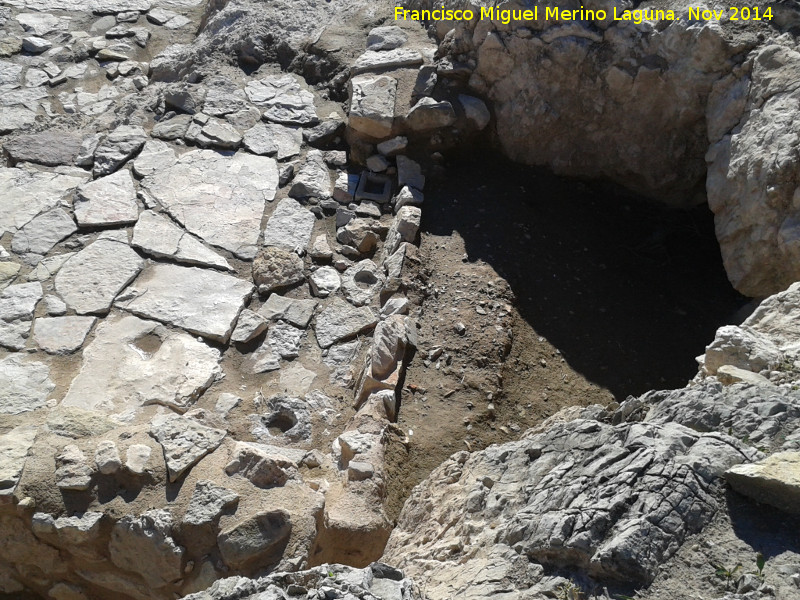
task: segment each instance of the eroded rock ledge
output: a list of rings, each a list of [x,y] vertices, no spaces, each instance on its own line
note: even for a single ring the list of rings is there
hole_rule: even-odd
[[[717,235],[728,275],[735,288],[748,296],[761,297],[780,291],[800,277],[800,248],[797,217],[798,161],[794,150],[800,142],[797,113],[797,73],[800,57],[794,35],[781,32],[797,23],[797,14],[781,5],[771,5],[775,17],[770,22],[692,21],[688,16],[689,2],[669,2],[680,20],[634,24],[629,21],[545,21],[543,8],[556,3],[539,4],[540,21],[503,22],[476,19],[471,22],[439,22],[433,28],[440,42],[437,65],[438,76],[460,82],[491,103],[495,120],[495,143],[512,159],[529,164],[546,165],[560,173],[584,177],[606,176],[636,191],[676,206],[707,201],[716,216]],[[530,8],[536,3],[523,1],[446,0],[444,8],[470,7],[476,12],[494,4],[499,10]],[[590,2],[558,2],[559,8],[605,9],[610,14],[633,6],[629,1],[598,0]],[[428,0],[410,0],[408,8],[430,8]],[[666,8],[646,1],[637,8]],[[723,8],[722,4],[711,2],[703,6]]]

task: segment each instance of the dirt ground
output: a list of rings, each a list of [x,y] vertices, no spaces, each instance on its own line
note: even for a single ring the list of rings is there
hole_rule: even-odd
[[[694,357],[702,353],[718,326],[737,321],[748,300],[733,290],[725,275],[713,231],[713,218],[706,207],[679,211],[663,209],[604,184],[562,179],[539,169],[494,160],[488,156],[458,156],[426,190],[420,250],[422,307],[419,349],[411,361],[402,394],[398,425],[408,439],[397,439],[390,450],[389,518],[396,519],[410,490],[454,451],[479,449],[513,439],[565,406],[611,403],[652,389],[682,387],[697,372]],[[465,325],[463,335],[456,330],[457,323]]]

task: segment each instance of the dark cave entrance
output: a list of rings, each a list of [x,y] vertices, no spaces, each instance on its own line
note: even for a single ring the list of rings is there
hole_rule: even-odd
[[[705,204],[689,209],[672,209],[650,202],[608,183],[580,181],[559,177],[544,169],[516,164],[489,154],[453,156],[443,178],[431,179],[427,187],[422,229],[434,235],[447,235],[456,230],[463,238],[470,261],[483,260],[508,281],[515,295],[518,311],[534,330],[558,348],[571,367],[590,381],[608,389],[618,400],[650,390],[683,387],[697,372],[696,356],[702,353],[720,325],[739,322],[749,299],[734,291],[726,276],[714,232],[713,215]]]

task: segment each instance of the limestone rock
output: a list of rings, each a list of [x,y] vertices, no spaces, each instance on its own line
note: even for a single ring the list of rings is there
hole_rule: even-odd
[[[165,264],[157,264],[147,267],[124,295],[116,301],[118,306],[141,317],[150,318],[184,328],[188,331],[224,343],[228,341],[239,313],[253,291],[252,284],[229,275],[205,269]]]
[[[733,489],[763,504],[768,504],[791,514],[800,514],[800,452],[778,452],[756,463],[735,465],[725,473],[725,478]]]
[[[140,178],[148,175],[152,175],[160,169],[171,166],[177,161],[177,157],[169,144],[156,140],[151,139],[147,141],[139,154],[133,162],[132,167],[134,173]],[[155,137],[155,128],[153,134]]]
[[[299,354],[304,331],[286,323],[280,322],[270,325],[266,341],[277,355],[284,359],[289,359],[296,358]]]
[[[134,444],[128,447],[126,455],[126,465],[127,470],[134,474],[139,475],[144,473],[152,452],[150,447],[142,444]]]
[[[408,36],[400,27],[394,26],[383,26],[372,29],[369,33],[367,39],[367,49],[372,51],[387,50],[392,50],[401,46],[408,40]]]
[[[170,482],[175,482],[190,468],[199,461],[207,454],[215,450],[226,435],[225,431],[205,426],[190,418],[176,415],[172,415],[156,420],[151,424],[150,434],[162,445]]]
[[[280,361],[279,357],[274,351],[268,340],[265,339],[261,346],[256,350],[248,360],[249,371],[254,374],[262,373],[280,369]]]
[[[67,445],[63,449],[56,457],[56,470],[55,474],[56,484],[60,490],[83,491],[90,489],[92,471],[86,463],[86,458],[82,451],[75,445]]]
[[[717,378],[725,385],[731,385],[737,383],[745,383],[755,385],[772,385],[769,379],[759,374],[730,365],[723,365],[717,369]]]
[[[581,566],[598,580],[651,581],[664,560],[678,549],[674,541],[706,525],[717,506],[714,490],[723,471],[757,453],[721,434],[699,434],[680,425],[639,423],[610,426],[584,418],[552,425],[543,431],[530,433],[520,441],[493,447],[475,454],[457,453],[435,471],[430,481],[414,490],[387,545],[386,559],[401,565],[407,564],[427,581],[431,598],[452,597],[451,581],[459,580],[455,571],[460,555],[502,544],[537,563]],[[432,564],[421,558],[430,555],[433,546],[446,547],[454,542],[456,551],[431,571]],[[463,536],[467,521],[472,532],[485,519],[496,523],[483,534]],[[434,530],[441,534],[420,542]],[[449,523],[446,534],[440,523]],[[576,513],[585,516],[585,520],[575,519]],[[402,548],[415,548],[407,555]],[[694,483],[685,486],[686,476]],[[554,484],[561,492],[552,494]]]
[[[218,350],[211,348],[186,334],[170,330],[155,322],[142,320],[133,316],[110,317],[96,328],[94,340],[83,350],[83,363],[79,374],[73,381],[61,405],[112,413],[130,414],[144,404],[160,404],[184,412],[220,373],[220,355]]]
[[[133,223],[138,219],[138,209],[133,181],[128,170],[122,170],[79,186],[76,193],[75,215],[79,225],[83,227],[89,227],[111,225],[123,225]]]
[[[757,373],[762,370],[772,368],[780,362],[781,354],[777,347],[770,341],[747,330],[736,326],[722,326],[717,332],[714,340],[706,349],[704,360],[705,370],[710,374],[715,374],[722,365],[729,365]]]
[[[348,204],[352,202],[356,193],[360,179],[360,175],[354,173],[342,172],[337,177],[334,184],[333,197],[336,201],[342,204]]]
[[[316,236],[309,252],[310,257],[317,261],[328,261],[333,257],[333,253],[329,245],[325,234]]]
[[[439,128],[446,127],[455,123],[456,117],[452,105],[446,101],[437,101],[427,96],[420,99],[409,111],[406,117],[406,121],[409,127],[415,131],[424,131]]]
[[[279,160],[283,160],[299,155],[303,137],[301,129],[297,127],[290,127],[274,123],[257,123],[244,134],[243,143],[246,149],[255,154],[261,155],[274,156]]]
[[[0,347],[5,347],[14,350],[20,350],[24,348],[31,326],[31,322],[36,305],[43,296],[41,284],[37,282],[12,285],[0,291]]]
[[[43,255],[47,254],[57,243],[75,233],[78,229],[69,214],[61,208],[55,208],[36,217],[30,221],[14,235],[11,248],[17,254],[33,253]]]
[[[359,569],[338,564],[328,564],[310,569],[289,574],[278,572],[256,579],[249,579],[242,577],[232,577],[216,581],[208,590],[187,596],[185,600],[264,600],[268,597],[273,598],[281,598],[297,589],[298,584],[293,582],[302,582],[302,586],[311,597],[331,596],[335,595],[350,600],[370,600],[377,598],[384,600],[423,600],[424,596],[419,590],[412,580],[405,578],[403,573],[385,564],[376,562],[363,569]]]
[[[354,77],[350,83],[350,103],[349,124],[352,129],[371,137],[378,139],[388,137],[391,133],[394,122],[397,82],[394,78],[385,75],[374,77],[366,76]]]
[[[144,265],[144,261],[125,243],[111,239],[99,239],[70,257],[61,268],[55,278],[55,289],[68,305],[80,315],[91,314],[105,314],[109,309],[116,295],[135,278]]]
[[[420,190],[424,189],[425,179],[419,164],[403,155],[396,157],[398,173],[398,182],[400,186],[408,186]]]
[[[355,306],[364,306],[371,303],[375,296],[382,287],[385,281],[385,277],[379,270],[373,261],[366,259],[357,263],[345,271],[342,276],[342,291],[344,296],[349,302]]]
[[[240,152],[230,158],[209,150],[197,150],[182,154],[175,164],[159,170],[154,174],[143,179],[141,186],[189,231],[211,244],[228,250],[241,258],[252,259],[255,255],[265,203],[274,199],[278,183],[277,164],[274,159]]]
[[[145,211],[140,215],[133,232],[132,245],[155,257],[172,259],[178,262],[193,265],[213,267],[227,270],[231,268],[226,259],[215,252],[205,247],[199,240],[182,229],[166,218],[152,211]]]
[[[218,398],[214,408],[215,412],[224,417],[228,416],[229,412],[241,404],[242,398],[234,394],[226,393],[221,393]]]
[[[378,51],[368,50],[357,59],[351,67],[351,72],[355,75],[366,72],[392,68],[417,66],[423,63],[423,56],[417,51],[412,49],[402,48],[395,48],[397,49]]]
[[[58,536],[60,543],[68,547],[73,551],[75,546],[87,545],[96,541],[100,536],[100,530],[101,524],[104,514],[100,512],[86,512],[78,516],[64,517],[60,517],[54,521],[54,528]]]
[[[217,525],[220,517],[224,512],[235,508],[239,500],[239,494],[207,480],[201,480],[196,483],[189,505],[181,522],[181,530],[182,536],[190,550],[206,552],[214,547],[216,541]]]
[[[112,173],[140,151],[147,139],[147,134],[142,128],[133,126],[120,126],[115,129],[100,143],[95,151],[93,173],[96,178]]]
[[[314,295],[321,298],[325,298],[334,293],[340,288],[341,284],[340,276],[334,267],[325,266],[318,269],[312,273],[309,279],[311,289]]]
[[[88,176],[66,175],[51,172],[31,171],[15,168],[0,168],[0,195],[4,200],[0,207],[0,234],[9,231],[13,233],[22,228],[35,217],[57,207],[71,192],[75,188],[86,180]]]
[[[267,402],[267,412],[259,419],[262,426],[261,430],[257,429],[255,433],[261,437],[269,438],[274,437],[285,438],[291,441],[296,442],[310,439],[312,434],[311,417],[308,403],[297,397],[293,397],[285,394],[270,396]],[[271,453],[282,454],[289,457],[290,449],[280,449]],[[274,435],[271,429],[279,430]]]
[[[413,187],[403,186],[394,199],[395,214],[404,206],[421,206],[424,201],[424,196],[422,192]]]
[[[82,139],[79,134],[63,131],[46,130],[39,133],[19,136],[13,140],[3,143],[3,148],[14,162],[31,162],[48,166],[67,165],[74,164]]]
[[[303,163],[294,178],[292,187],[289,192],[290,196],[295,198],[314,197],[323,199],[331,197],[332,191],[331,179],[321,151],[317,150],[309,150]]]
[[[114,474],[120,469],[122,465],[116,445],[112,440],[104,440],[97,444],[95,455],[95,462],[100,473],[106,475]]]
[[[43,363],[27,360],[23,356],[12,354],[0,360],[0,414],[9,414],[13,415],[35,410],[44,406],[50,393],[55,389],[55,385],[49,377],[50,369]]]
[[[36,320],[33,330],[34,341],[46,352],[50,354],[69,354],[80,348],[97,320],[95,317],[63,316],[64,317],[45,318],[41,317]]]
[[[372,376],[379,380],[384,379],[394,372],[403,359],[406,345],[406,330],[404,316],[394,315],[378,323],[374,331],[371,359]]]
[[[231,336],[231,342],[244,343],[248,342],[262,333],[267,330],[267,320],[262,316],[248,309],[244,309],[240,314],[235,328]]]
[[[279,202],[269,219],[264,231],[264,245],[277,247],[296,252],[300,255],[304,254],[310,241],[316,218],[312,213],[297,202],[289,198],[285,198]],[[303,168],[294,181],[303,176]],[[324,174],[327,178],[327,169]]]
[[[293,252],[274,247],[268,247],[259,251],[253,263],[252,271],[254,280],[259,289],[259,292],[264,293],[294,285],[304,280],[303,261]]]
[[[348,246],[355,248],[359,254],[370,254],[377,246],[379,239],[378,231],[380,230],[380,224],[372,219],[360,218],[354,218],[347,222],[344,226],[337,229],[337,241]]]
[[[295,299],[282,296],[275,294],[271,294],[267,301],[259,310],[259,314],[270,321],[281,320],[285,321],[299,328],[305,329],[313,316],[315,309],[317,305],[317,301],[312,299]]]
[[[460,94],[458,100],[464,111],[466,118],[470,122],[479,130],[485,129],[491,119],[491,115],[486,105],[481,99],[471,96]]]
[[[334,344],[370,330],[377,324],[377,318],[374,312],[368,307],[355,308],[347,302],[339,298],[335,298],[316,316],[315,329],[316,337],[321,348],[328,348]]]
[[[180,578],[183,573],[183,563],[184,549],[176,544],[171,535],[173,522],[171,514],[166,510],[150,510],[138,516],[128,515],[121,518],[113,527],[109,547],[111,561],[120,569],[137,573],[145,580],[148,586],[157,589],[165,586]]]
[[[267,488],[285,485],[287,481],[298,476],[295,464],[284,456],[267,452],[256,444],[237,442],[231,462],[225,468],[225,472],[230,476],[239,475],[247,479],[257,487]]]
[[[218,148],[230,150],[234,150],[239,147],[242,141],[242,136],[236,128],[224,121],[203,114],[199,114],[194,116],[192,121],[187,128],[185,135],[185,140],[203,148]]]
[[[393,254],[400,246],[404,242],[413,243],[419,230],[421,219],[421,211],[418,207],[412,206],[403,206],[397,213],[388,232],[383,249],[383,257],[388,257]]]
[[[0,501],[6,496],[12,495],[15,491],[23,471],[29,451],[33,444],[39,428],[33,425],[16,426],[6,433],[0,436]],[[2,406],[2,392],[0,392],[0,406]],[[0,373],[4,367],[0,362]]]
[[[273,510],[257,514],[221,532],[218,537],[218,547],[223,560],[230,568],[241,569],[257,565],[263,567],[279,561],[292,530],[292,525],[289,513],[284,510]]]
[[[254,104],[265,109],[263,116],[266,120],[287,125],[314,125],[319,121],[314,104],[314,98],[312,93],[300,85],[296,77],[290,74],[271,75],[259,80],[250,81],[246,86],[245,91],[250,101]]]

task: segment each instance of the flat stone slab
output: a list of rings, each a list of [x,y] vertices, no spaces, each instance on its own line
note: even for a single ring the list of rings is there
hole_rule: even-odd
[[[145,261],[124,242],[113,239],[99,239],[68,259],[55,276],[55,289],[71,309],[80,315],[91,314],[105,314],[109,310],[114,299],[120,291],[130,283],[144,266]]]
[[[55,385],[49,378],[50,371],[46,364],[34,361],[26,361],[24,356],[16,355],[10,355],[0,361],[0,414],[19,414],[35,410],[44,406],[50,393],[55,389]]]
[[[312,299],[296,299],[290,298],[273,293],[269,297],[266,302],[259,310],[259,314],[270,321],[283,320],[297,327],[304,329],[308,326],[318,302]]]
[[[142,179],[141,185],[157,201],[186,229],[211,244],[230,251],[240,258],[252,259],[257,251],[257,243],[266,202],[274,199],[278,184],[278,169],[275,159],[240,152],[231,157],[209,150],[196,150],[184,154],[172,165]]]
[[[423,58],[422,54],[415,50],[403,48],[394,48],[396,49],[380,51],[368,50],[357,59],[350,69],[352,74],[355,75],[366,72],[393,68],[417,66],[423,63]]]
[[[243,139],[243,144],[250,152],[260,155],[275,156],[279,161],[299,155],[303,139],[300,127],[291,127],[273,123],[258,123],[245,133]]]
[[[55,131],[49,130],[38,133],[20,136],[13,140],[4,143],[3,148],[9,155],[14,162],[22,161],[40,164],[48,166],[67,165],[73,165],[82,141],[83,135],[64,131]]]
[[[74,210],[77,222],[82,227],[121,225],[134,223],[138,218],[138,208],[136,200],[136,192],[130,172],[125,168],[110,175],[96,179],[78,187],[75,197]]]
[[[253,290],[253,284],[233,276],[206,269],[165,264],[156,264],[147,267],[116,305],[134,314],[180,327],[190,332],[224,343],[228,341],[240,312]]]
[[[790,514],[800,514],[800,452],[792,451],[775,453],[756,463],[734,465],[725,474],[725,478],[734,490],[761,503],[770,505]]]
[[[150,433],[162,446],[169,476],[169,482],[175,482],[185,472],[207,454],[213,451],[219,446],[226,434],[224,430],[216,429],[205,426],[190,418],[174,415],[170,415],[163,419],[155,420],[151,426]]]
[[[345,340],[372,329],[376,325],[378,320],[376,314],[368,307],[363,306],[356,308],[347,302],[339,298],[334,298],[328,306],[317,315],[315,325],[315,331],[318,343],[323,348],[327,348],[339,341]]]
[[[36,320],[33,330],[33,337],[38,346],[50,354],[69,354],[80,348],[97,320],[96,317],[66,316],[47,318],[40,317]]]
[[[310,211],[291,198],[285,198],[279,202],[269,219],[264,231],[264,246],[274,246],[303,253],[309,244],[316,218]]]
[[[127,315],[120,317],[110,317],[98,326],[93,339],[83,352],[83,363],[79,373],[72,383],[60,406],[75,407],[131,418],[139,407],[150,404],[160,404],[182,412],[222,373],[219,366],[220,352],[189,335],[168,329],[161,324]]]
[[[30,221],[15,234],[12,243],[12,250],[19,255],[30,253],[43,255],[48,253],[57,243],[75,233],[78,229],[75,223],[67,212],[61,208],[57,207],[36,217]]]
[[[50,172],[30,171],[19,168],[0,168],[0,198],[4,198],[0,205],[0,236],[9,231],[13,233],[24,226],[36,216],[54,208],[61,203],[68,204],[65,200],[75,187],[83,183],[89,176],[64,175]],[[4,113],[7,109],[3,108],[0,113]]]
[[[349,122],[350,126],[357,131],[376,138],[384,138],[391,134],[395,116],[395,109],[397,86],[397,81],[392,77],[384,76],[362,76],[354,77],[350,83],[350,96],[351,100]]]
[[[152,211],[145,211],[140,216],[133,231],[132,245],[155,257],[171,259],[185,264],[213,267],[228,270],[232,269],[226,259],[212,250],[207,248],[196,238],[175,224],[167,218]]]
[[[11,285],[0,291],[0,347],[5,347],[14,350],[23,350],[30,330],[34,309],[43,296],[43,292],[41,284],[37,282],[31,282],[22,284]]]
[[[299,81],[295,76],[288,74],[281,75],[271,75],[259,80],[249,82],[244,89],[250,101],[257,106],[264,108],[263,119],[270,121],[290,125],[300,125],[305,126],[318,124],[319,120],[314,105],[314,98],[312,93],[300,85]]]

